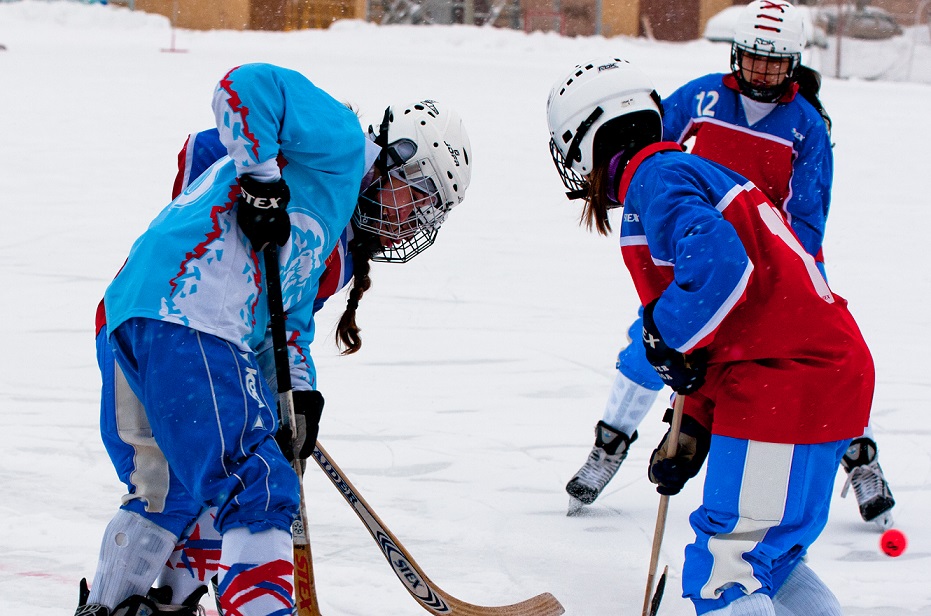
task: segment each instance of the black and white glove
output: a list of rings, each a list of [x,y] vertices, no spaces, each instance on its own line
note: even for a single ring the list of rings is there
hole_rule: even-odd
[[[242,231],[250,241],[254,250],[258,252],[273,244],[281,246],[286,243],[290,235],[291,225],[287,210],[290,199],[290,190],[283,178],[275,182],[263,183],[248,175],[244,175],[239,178],[240,194],[237,207],[237,221]]]
[[[652,454],[648,474],[649,480],[657,486],[657,492],[664,495],[673,495],[679,493],[687,481],[697,475],[707,456],[710,447],[711,433],[696,420],[688,415],[683,415],[677,443],[677,451],[674,457],[668,459],[666,450],[669,436],[669,430]],[[671,423],[673,409],[668,409],[664,418],[664,422]]]
[[[292,391],[294,405],[295,421],[294,430],[280,427],[275,435],[275,439],[286,458],[290,462],[294,460],[295,452],[300,460],[305,460],[313,453],[319,430],[319,422],[321,418],[324,405],[324,397],[317,391],[302,391]]]
[[[657,300],[655,300],[643,308],[643,332],[642,336],[647,358],[665,384],[669,386],[679,394],[686,395],[695,392],[704,384],[707,367],[707,353],[703,348],[686,355],[666,345],[653,319],[653,313]]]

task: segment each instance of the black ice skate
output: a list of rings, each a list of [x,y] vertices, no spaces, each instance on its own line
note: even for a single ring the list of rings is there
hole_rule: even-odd
[[[595,427],[596,440],[587,460],[566,486],[566,490],[570,497],[569,514],[576,513],[582,505],[587,505],[593,502],[616,473],[627,454],[630,444],[637,439],[637,431],[630,437],[601,421]]]
[[[112,610],[101,604],[86,604],[89,593],[86,580],[82,579],[79,590],[79,605],[74,616],[204,616],[205,612],[204,608],[199,605],[200,600],[207,591],[207,587],[203,586],[193,592],[182,604],[176,605],[170,604],[172,592],[170,587],[151,589],[146,596],[134,595],[125,600]]]
[[[115,608],[111,611],[109,608],[101,604],[90,604],[79,606],[75,612],[75,616],[157,616],[162,614],[155,602],[146,597],[138,595],[133,595],[122,602]]]
[[[881,468],[877,460],[877,445],[872,439],[863,437],[854,439],[842,459],[842,465],[848,476],[840,496],[845,497],[851,485],[853,486],[862,519],[867,522],[872,522],[884,530],[892,527],[893,521],[891,510],[894,506],[895,502]]]

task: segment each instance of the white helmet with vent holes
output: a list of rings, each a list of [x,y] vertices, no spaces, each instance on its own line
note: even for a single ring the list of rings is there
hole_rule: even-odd
[[[586,196],[587,184],[584,180],[599,163],[625,149],[632,155],[638,149],[662,138],[662,110],[660,98],[648,76],[627,61],[619,58],[609,57],[575,66],[569,74],[556,82],[549,95],[547,103],[547,118],[550,135],[550,151],[570,199]]]

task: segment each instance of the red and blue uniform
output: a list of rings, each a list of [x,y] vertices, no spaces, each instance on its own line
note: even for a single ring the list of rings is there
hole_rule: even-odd
[[[681,152],[680,146],[668,142],[645,149],[627,166],[617,194],[625,199],[621,236],[622,253],[643,305],[659,298],[653,316],[666,343],[684,353],[703,347],[709,352],[709,378],[698,394],[689,397],[689,405],[696,414],[704,407],[697,402],[706,396],[714,404],[714,433],[769,442],[814,443],[857,437],[866,425],[873,388],[873,368],[869,352],[843,298],[835,295],[780,214],[757,187],[729,169]],[[761,400],[765,396],[767,413],[749,407],[746,400]]]
[[[833,172],[833,157],[829,136],[822,116],[798,92],[795,83],[776,103],[760,103],[741,96],[734,75],[717,73],[698,78],[684,85],[663,100],[664,114],[664,138],[682,144],[694,138],[690,152],[722,165],[754,183],[783,214],[806,251],[815,258],[818,268],[825,277],[822,247],[830,203]],[[616,368],[629,379],[643,387],[657,391],[662,389],[662,383],[646,360],[641,344],[630,344],[619,352]],[[643,327],[639,317],[629,329],[632,340]]]
[[[685,411],[712,431],[702,506],[689,518],[697,539],[686,550],[682,589],[700,614],[722,608],[746,593],[775,594],[826,524],[835,472],[849,439],[859,436],[868,422],[874,382],[873,360],[844,299],[834,293],[781,214],[757,187],[724,166],[682,152],[679,144],[664,142],[647,147],[635,156],[624,171],[617,193],[624,206],[621,234],[622,254],[643,305],[657,300],[653,320],[666,343],[684,353],[704,348],[710,360],[705,385],[686,399]]]
[[[664,138],[682,144],[694,137],[692,153],[721,164],[753,182],[783,213],[808,253],[823,261],[821,253],[830,203],[833,172],[833,156],[829,137],[823,117],[798,93],[796,84],[776,103],[757,103],[741,96],[734,74],[708,74],[689,82],[664,99]],[[747,109],[755,105],[762,117],[751,116]]]

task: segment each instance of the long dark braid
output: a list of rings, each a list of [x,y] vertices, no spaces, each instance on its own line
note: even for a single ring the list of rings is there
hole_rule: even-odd
[[[370,232],[361,230],[353,223],[353,238],[348,245],[349,252],[353,261],[353,282],[347,302],[347,306],[338,323],[335,337],[337,346],[342,349],[341,355],[349,355],[358,351],[362,344],[359,327],[356,322],[356,313],[359,302],[364,294],[371,286],[371,280],[369,276],[371,266],[370,259],[383,248],[378,237]]]
[[[355,354],[362,346],[359,328],[355,318],[359,302],[364,294],[371,286],[369,274],[371,267],[371,259],[383,250],[380,238],[372,232],[361,229],[352,221],[353,239],[349,242],[348,249],[353,261],[353,284],[350,290],[346,308],[340,318],[335,335],[337,347],[342,349],[341,355]],[[382,150],[375,162],[375,175],[371,184],[365,192],[367,199],[360,197],[357,208],[366,208],[376,201],[380,183],[377,179],[388,176],[387,132],[391,116],[391,107],[387,107],[383,119],[374,141]],[[374,134],[371,125],[369,131]]]

